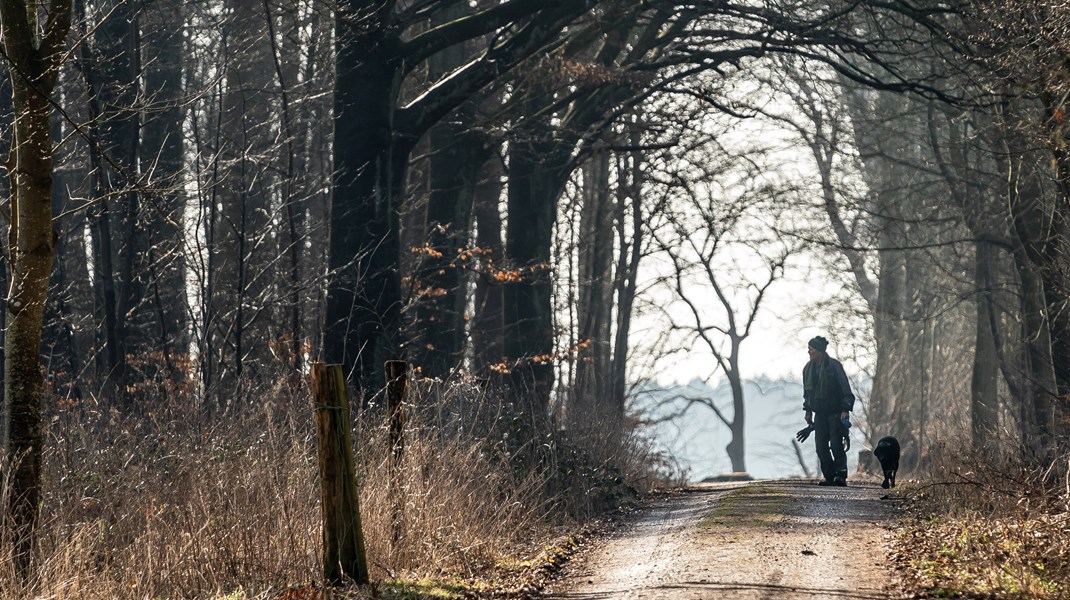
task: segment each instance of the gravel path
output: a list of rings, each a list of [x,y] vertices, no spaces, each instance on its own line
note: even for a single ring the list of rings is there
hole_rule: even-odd
[[[663,498],[602,540],[582,552],[543,596],[552,599],[578,599],[803,598],[896,598],[884,548],[894,509],[883,497],[886,491],[872,484],[854,484],[846,488],[819,487],[808,481],[759,481],[746,483],[709,484],[690,488],[687,492]]]

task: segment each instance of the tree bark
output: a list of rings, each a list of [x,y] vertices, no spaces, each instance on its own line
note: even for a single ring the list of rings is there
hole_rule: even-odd
[[[3,445],[14,465],[10,475],[9,509],[13,519],[14,558],[16,573],[26,579],[33,574],[33,543],[40,501],[42,438],[41,408],[43,381],[39,357],[43,318],[54,249],[51,188],[53,151],[49,120],[52,108],[49,98],[55,84],[71,19],[71,3],[57,0],[49,5],[47,23],[38,24],[17,0],[0,0],[0,20],[4,28],[3,46],[12,71],[13,135],[7,165],[11,195],[8,243],[11,263],[11,279],[7,296],[6,309]]]
[[[356,376],[356,383],[367,398],[386,383],[380,366],[385,360],[398,358],[401,295],[399,233],[396,201],[403,179],[407,148],[397,148],[392,132],[394,92],[399,68],[394,53],[396,41],[388,36],[384,22],[368,22],[364,31],[357,31],[341,13],[336,21],[336,75],[334,129],[334,169],[330,220],[329,273],[323,355],[327,362],[342,364]],[[362,8],[356,1],[347,7],[355,13]]]
[[[1022,338],[1026,347],[1026,359],[1029,391],[1021,409],[1022,443],[1027,459],[1043,467],[1051,459],[1056,437],[1055,404],[1058,392],[1057,370],[1054,364],[1052,345],[1053,334],[1048,316],[1053,304],[1048,297],[1043,272],[1050,264],[1053,240],[1049,237],[1048,220],[1042,205],[1042,195],[1033,164],[1037,157],[1023,150],[1026,146],[1016,144],[1014,140],[1008,139],[1006,168],[1008,173],[1008,205],[1011,213],[1013,231],[1017,241],[1015,260],[1020,274],[1021,292]]]
[[[621,185],[621,196],[618,200],[617,211],[618,254],[616,272],[616,322],[611,371],[610,398],[619,414],[624,414],[626,400],[628,345],[632,312],[638,288],[638,276],[643,243],[642,185],[641,156],[639,152],[630,152],[629,160],[623,161],[618,171],[628,185]],[[638,147],[640,133],[632,131],[632,147]],[[627,230],[626,219],[629,201],[631,210],[631,230]]]
[[[476,126],[476,99],[471,99],[428,132],[429,151],[427,208],[423,224],[425,252],[416,262],[418,266],[412,291],[416,310],[413,361],[427,376],[445,379],[460,363],[466,329],[464,317],[467,300],[465,270],[469,260],[473,214],[473,195],[480,168],[490,155],[490,148]],[[428,59],[430,81],[437,81],[465,63],[467,44],[455,44]],[[465,5],[457,4],[443,10],[430,25],[439,26],[463,17],[469,9]]]
[[[101,339],[105,347],[101,372],[106,398],[129,410],[128,377],[128,311],[140,294],[139,286],[133,279],[135,256],[146,249],[139,248],[136,222],[138,218],[137,195],[130,188],[136,163],[139,135],[138,113],[132,109],[138,92],[136,55],[139,51],[137,29],[134,7],[126,2],[112,7],[101,7],[107,16],[91,34],[87,30],[82,33],[93,42],[81,44],[80,65],[88,92],[92,139],[89,151],[92,184],[91,197],[95,202],[89,211],[94,241],[93,249],[98,306],[97,311],[104,326]],[[82,22],[86,20],[84,1],[78,0],[75,7]]]
[[[998,379],[999,371],[992,367],[999,362],[994,336],[995,308],[992,296],[993,292],[992,256],[993,250],[990,244],[984,241],[977,241],[975,245],[975,261],[974,279],[978,288],[975,303],[976,324],[975,348],[971,384],[971,433],[974,447],[982,449],[986,441],[991,439],[998,425]]]
[[[218,360],[216,376],[212,384],[217,390],[216,401],[220,410],[226,410],[244,399],[243,391],[261,375],[275,374],[268,368],[274,361],[269,343],[274,341],[266,324],[272,314],[262,309],[272,291],[276,246],[268,241],[272,236],[273,191],[279,185],[272,154],[278,134],[276,104],[271,92],[275,89],[275,67],[266,34],[268,16],[259,3],[242,0],[226,0],[226,16],[221,25],[222,47],[227,56],[225,63],[225,86],[220,104],[219,147],[218,209],[214,212],[212,260],[214,289],[213,308],[218,325],[214,332]]]
[[[14,121],[12,78],[6,61],[0,61],[0,124],[12,124],[0,132],[0,157],[6,157],[10,156]],[[4,243],[0,243],[0,284],[5,292],[9,289],[10,248]],[[8,177],[0,178],[0,197],[11,198],[10,173]],[[0,344],[0,381],[6,381],[5,369],[6,359],[6,349]],[[0,310],[0,331],[6,331],[7,310]],[[6,401],[6,386],[0,385],[0,407]]]
[[[501,259],[505,256],[502,238],[503,226],[501,218],[502,162],[495,157],[486,163],[483,175],[474,192],[476,231],[476,244],[481,252],[481,275],[476,279],[475,300],[475,314],[471,329],[472,334],[473,372],[486,377],[491,366],[500,364],[504,361],[503,335],[504,331],[503,310],[503,289],[501,284],[494,276],[494,271],[501,266]]]
[[[963,220],[975,238],[974,249],[974,272],[975,336],[971,383],[971,434],[973,446],[981,452],[998,426],[998,391],[999,371],[991,367],[1000,362],[996,341],[998,321],[996,314],[998,308],[994,300],[994,265],[996,248],[988,241],[999,228],[998,221],[991,216],[988,204],[990,197],[981,191],[971,192],[966,182],[973,181],[980,177],[978,170],[967,163],[965,145],[960,129],[952,119],[947,119],[948,151],[943,150],[937,118],[936,102],[930,99],[927,118],[930,146],[952,199],[961,212]]]
[[[744,391],[739,369],[739,349],[740,340],[733,338],[731,354],[728,358],[729,369],[724,370],[732,392],[733,418],[729,425],[731,438],[725,449],[729,457],[733,472],[746,472],[745,459],[745,412]]]
[[[510,266],[519,277],[505,282],[503,292],[503,310],[505,326],[504,349],[511,366],[512,384],[517,392],[528,399],[529,411],[537,426],[547,426],[550,394],[554,381],[554,331],[553,324],[551,267],[553,230],[557,214],[557,200],[571,169],[567,148],[552,136],[547,121],[530,131],[532,136],[512,141],[509,152],[508,211],[506,250]]]
[[[140,171],[153,196],[148,206],[152,207],[153,226],[146,231],[149,254],[147,292],[150,298],[145,307],[155,318],[151,320],[156,333],[154,346],[160,350],[164,377],[177,384],[185,374],[180,372],[175,360],[186,355],[190,344],[189,327],[189,303],[186,293],[186,272],[183,254],[183,225],[186,196],[183,190],[184,146],[182,95],[182,72],[185,53],[181,28],[174,25],[185,22],[182,0],[161,0],[145,5],[142,21],[144,25],[143,48],[147,58],[144,73],[145,94],[156,108],[144,112],[142,131],[142,154],[149,166],[142,165]]]
[[[885,92],[876,92],[876,99],[871,102],[864,93],[853,84],[844,81],[844,97],[852,123],[852,137],[861,157],[873,213],[877,215],[878,243],[878,265],[876,303],[873,314],[876,358],[873,381],[867,411],[867,419],[875,439],[894,431],[905,448],[913,448],[915,431],[895,429],[909,419],[913,409],[909,403],[917,399],[904,390],[916,380],[917,374],[912,373],[907,359],[910,355],[904,318],[911,293],[906,267],[909,256],[904,248],[907,238],[904,220],[900,215],[912,205],[906,191],[898,182],[906,180],[894,158],[906,158],[899,138],[872,122],[872,115],[877,114],[884,118],[903,113],[903,97]]]
[[[581,209],[578,248],[579,261],[578,278],[579,297],[577,306],[578,340],[581,345],[576,357],[576,381],[570,413],[576,425],[600,421],[605,416],[622,417],[607,395],[610,349],[610,329],[612,317],[614,218],[617,214],[610,193],[610,157],[608,152],[601,152],[590,159],[584,167],[583,205]]]

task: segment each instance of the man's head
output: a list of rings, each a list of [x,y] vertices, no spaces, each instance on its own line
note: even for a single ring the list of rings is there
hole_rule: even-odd
[[[811,362],[820,362],[825,355],[828,344],[828,340],[821,336],[816,336],[808,341],[808,351]]]

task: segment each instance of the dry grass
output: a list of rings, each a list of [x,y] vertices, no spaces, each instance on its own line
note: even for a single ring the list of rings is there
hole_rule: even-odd
[[[141,598],[277,598],[290,588],[315,582],[320,576],[320,517],[312,410],[305,395],[277,392],[242,411],[208,420],[189,410],[170,409],[127,419],[113,412],[60,413],[48,425],[42,519],[38,537],[40,578],[31,586],[21,585],[10,570],[10,542],[0,537],[0,598],[110,599]],[[448,394],[418,399],[413,408],[434,402],[433,419],[415,409],[408,427],[400,488],[405,517],[399,544],[391,543],[393,500],[388,491],[386,430],[375,407],[357,416],[356,449],[366,543],[373,579],[464,581],[459,590],[498,563],[536,554],[540,541],[550,539],[562,506],[578,503],[564,494],[590,492],[591,485],[561,485],[557,467],[517,462],[518,450],[507,434],[514,425],[508,410],[481,391],[462,385]],[[621,451],[639,471],[639,450]],[[617,475],[620,471],[605,463],[587,468]]]
[[[935,461],[925,484],[916,484],[908,493],[914,500],[908,524],[899,531],[894,558],[905,573],[908,587],[918,596],[939,597],[1018,598],[1070,598],[1070,464],[1064,455],[1043,473],[1022,464],[1018,457],[994,447],[974,454],[985,457],[983,461],[956,456],[953,460]]]

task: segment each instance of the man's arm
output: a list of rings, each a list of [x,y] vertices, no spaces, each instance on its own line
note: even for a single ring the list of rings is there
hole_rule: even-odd
[[[841,394],[841,407],[842,411],[847,412],[853,411],[855,401],[855,397],[852,392],[850,385],[842,365],[839,361],[833,363],[835,374]]]

